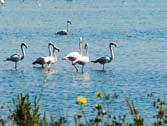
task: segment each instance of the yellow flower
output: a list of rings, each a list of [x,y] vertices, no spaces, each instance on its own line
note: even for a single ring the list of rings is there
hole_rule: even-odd
[[[105,93],[102,91],[97,91],[96,93],[96,97],[101,97],[101,98],[105,96]]]
[[[77,99],[77,103],[82,104],[86,104],[88,100],[87,99],[86,97],[82,96],[78,96]]]

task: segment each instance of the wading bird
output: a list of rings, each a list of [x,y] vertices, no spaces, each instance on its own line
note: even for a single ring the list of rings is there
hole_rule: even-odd
[[[48,43],[49,52],[49,56],[45,57],[40,57],[35,60],[32,64],[34,65],[35,64],[40,64],[42,67],[43,69],[45,64],[49,65],[53,64],[57,61],[57,57],[55,53],[56,49],[58,51],[60,50],[51,43]]]
[[[2,5],[6,2],[4,0],[0,0],[0,4]]]
[[[6,59],[5,61],[10,61],[15,62],[15,69],[17,69],[17,62],[18,62],[24,59],[25,55],[25,51],[23,47],[27,48],[27,47],[26,43],[21,43],[20,47],[21,49],[22,55],[18,54],[14,54],[7,58]]]
[[[71,52],[67,54],[67,55],[62,58],[62,60],[68,60],[72,62],[77,59],[80,55],[82,55],[83,52],[82,47],[83,39],[84,38],[80,37],[79,42],[79,52]],[[74,69],[77,69],[75,65],[72,65],[76,68]]]
[[[71,21],[67,21],[67,23],[66,30],[59,31],[55,34],[60,35],[67,35],[69,30],[68,26],[69,26],[70,23],[71,25]]]
[[[103,66],[103,72],[104,70],[104,66],[106,63],[110,63],[114,58],[114,54],[112,46],[113,45],[116,47],[117,46],[114,42],[110,42],[112,43],[109,43],[109,48],[111,56],[107,56],[99,58],[93,61],[90,62],[102,64]]]
[[[88,43],[86,43],[84,47],[85,51],[85,54],[81,55],[80,56],[76,58],[77,59],[73,61],[72,64],[73,65],[75,66],[77,64],[82,65],[82,72],[83,74],[84,65],[89,62],[88,49]],[[78,70],[76,66],[75,69],[76,67],[76,72],[78,72]]]

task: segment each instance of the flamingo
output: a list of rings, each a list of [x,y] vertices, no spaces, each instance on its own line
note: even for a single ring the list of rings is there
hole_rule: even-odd
[[[72,65],[76,66],[75,65],[77,64],[82,65],[82,72],[83,74],[84,65],[89,62],[88,49],[88,43],[86,43],[84,47],[84,48],[86,52],[86,54],[82,55],[81,55],[75,59],[72,63]],[[77,73],[78,71],[78,70],[75,66],[76,70]]]
[[[4,0],[0,0],[0,4],[2,5],[6,2]]]
[[[6,59],[5,61],[10,61],[15,63],[15,69],[17,69],[17,63],[22,60],[24,59],[25,55],[25,51],[23,47],[27,48],[26,42],[25,44],[23,41],[23,44],[22,42],[20,46],[22,54],[23,55],[19,54],[14,54],[7,58]]]
[[[59,31],[55,34],[60,35],[67,35],[69,30],[68,28],[68,24],[72,24],[71,21],[67,21],[67,23],[66,30]]]
[[[57,56],[55,54],[56,49],[58,51],[60,50],[51,43],[48,43],[49,52],[49,56],[45,57],[40,57],[35,60],[32,64],[34,65],[35,64],[40,64],[42,67],[43,69],[45,64],[46,64],[50,65],[55,63],[57,60]]]
[[[103,72],[104,70],[104,66],[106,63],[110,63],[114,58],[114,54],[112,46],[113,45],[116,47],[117,46],[116,43],[112,42],[109,43],[109,48],[111,56],[107,56],[99,58],[93,61],[90,62],[102,64],[103,66]]]
[[[77,59],[75,58],[78,58],[81,54],[82,56],[82,47],[83,39],[81,36],[79,39],[79,52],[71,52],[67,54],[67,55],[62,58],[62,60],[68,60],[72,62],[75,60]],[[74,69],[77,69],[75,65],[72,65],[76,68]]]

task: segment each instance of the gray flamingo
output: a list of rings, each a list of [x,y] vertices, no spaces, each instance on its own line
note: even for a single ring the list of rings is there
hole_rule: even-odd
[[[116,43],[113,42],[109,43],[109,47],[111,56],[107,56],[99,58],[93,61],[90,62],[102,64],[103,66],[103,72],[104,70],[104,66],[106,63],[110,63],[114,58],[114,54],[112,46],[113,45],[116,47],[117,46]]]
[[[23,47],[27,48],[27,47],[26,43],[21,43],[20,47],[21,49],[22,55],[20,54],[14,54],[7,58],[6,59],[5,61],[10,61],[15,63],[15,69],[17,69],[17,63],[22,60],[23,60],[25,56],[25,52]]]
[[[69,30],[68,25],[71,24],[71,21],[67,21],[67,23],[66,30],[59,31],[55,34],[60,35],[67,35]]]

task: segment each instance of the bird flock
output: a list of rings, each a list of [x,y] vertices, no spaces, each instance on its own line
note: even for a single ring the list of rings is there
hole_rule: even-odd
[[[113,47],[117,47],[116,42],[109,42],[109,46],[110,56],[104,56],[91,61],[90,61],[89,57],[88,48],[89,47],[88,42],[84,43],[83,41],[83,37],[80,37],[79,40],[79,52],[76,51],[72,52],[69,53],[62,58],[62,60],[70,61],[72,66],[75,68],[76,72],[78,72],[78,69],[76,65],[81,65],[82,67],[81,71],[83,74],[84,70],[84,67],[89,61],[93,63],[98,63],[103,65],[103,69],[102,69],[104,72],[104,65],[111,62],[114,58],[114,54]],[[57,58],[56,52],[59,52],[60,50],[59,48],[55,46],[52,42],[49,42],[48,45],[49,55],[47,56],[42,56],[35,59],[32,63],[32,65],[37,65],[35,64],[41,65],[42,69],[43,68],[46,66],[50,67],[51,65],[56,63],[58,59]],[[20,44],[21,54],[14,54],[4,60],[5,61],[10,61],[15,63],[15,69],[17,69],[17,63],[25,58],[25,48],[27,48],[28,47],[26,43],[24,42],[23,42]],[[67,21],[66,24],[67,22],[66,30],[60,31],[57,32],[56,35],[67,35],[69,31],[68,25],[71,24],[71,21]]]

